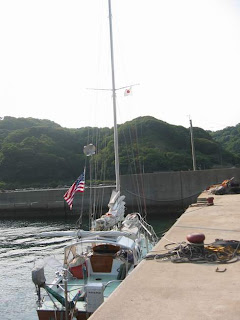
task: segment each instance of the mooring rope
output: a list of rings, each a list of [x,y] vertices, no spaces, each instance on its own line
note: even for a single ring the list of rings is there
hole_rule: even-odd
[[[169,261],[176,263],[192,262],[201,263],[230,263],[238,261],[240,256],[240,241],[234,241],[236,245],[236,249],[227,243],[232,241],[226,241],[226,245],[217,245],[214,243],[208,245],[192,243],[181,242],[176,247],[176,242],[165,245],[165,249],[168,252],[160,253],[154,253],[150,254],[145,257],[146,260]],[[173,245],[175,245],[172,249],[168,248]]]

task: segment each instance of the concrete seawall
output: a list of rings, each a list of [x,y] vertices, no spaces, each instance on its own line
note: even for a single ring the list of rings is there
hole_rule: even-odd
[[[238,181],[240,181],[240,168],[232,168],[230,169],[214,169],[208,170],[188,171],[168,172],[148,173],[150,174],[127,176],[121,176],[122,191],[126,196],[128,206],[136,206],[136,194],[140,194],[139,198],[143,200],[150,212],[172,212],[177,210],[182,212],[192,203],[196,202],[198,195],[210,185],[220,183],[226,179],[233,177]]]
[[[67,189],[63,188],[57,189],[24,190],[22,190],[11,192],[4,192],[0,193],[0,218],[19,217],[34,217],[38,216],[45,217],[61,216],[70,215],[79,216],[81,210],[83,210],[83,214],[89,213],[89,204],[93,195],[98,203],[103,205],[103,208],[107,206],[113,187],[111,186],[107,186],[103,187],[98,187],[92,188],[91,194],[89,188],[86,188],[84,193],[76,193],[74,200],[73,210],[71,212],[63,197]]]
[[[139,175],[130,175],[121,176],[121,181],[122,193],[126,195],[127,210],[138,210],[138,205],[145,206],[151,214],[182,212],[192,203],[196,202],[198,194],[208,186],[221,182],[234,176],[237,181],[240,181],[240,169],[234,168],[232,169],[219,169],[194,171],[166,172],[151,173]],[[93,187],[91,194],[89,188],[86,188],[84,195],[77,193],[74,200],[73,211],[70,212],[68,207],[64,201],[63,196],[67,189],[52,189],[20,191],[10,192],[11,191],[0,192],[0,217],[13,217],[30,215],[49,216],[58,215],[56,216],[63,216],[67,214],[79,215],[82,202],[83,204],[83,210],[86,214],[93,197],[97,198],[96,202],[105,212],[111,194],[112,186],[105,186],[103,187]]]

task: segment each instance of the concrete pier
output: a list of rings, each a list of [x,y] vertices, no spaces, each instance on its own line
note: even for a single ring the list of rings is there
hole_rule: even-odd
[[[240,291],[239,287],[240,261],[228,264],[194,263],[174,263],[170,261],[144,260],[136,268],[102,306],[91,316],[91,320],[116,320],[135,319],[154,320],[158,319],[169,320],[206,320],[240,320]],[[214,196],[214,206],[201,205],[188,208],[161,240],[154,249],[154,253],[162,253],[166,244],[174,242],[178,243],[185,241],[188,234],[199,232],[206,234],[205,244],[212,243],[215,239],[234,240],[240,240],[240,194],[230,195]]]

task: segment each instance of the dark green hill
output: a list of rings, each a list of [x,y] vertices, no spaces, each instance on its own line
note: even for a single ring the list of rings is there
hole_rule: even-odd
[[[123,135],[127,145],[132,145],[132,141],[138,142],[138,153],[144,163],[145,171],[150,172],[164,170],[192,170],[192,158],[190,136],[190,130],[183,127],[172,125],[152,117],[141,117],[129,122],[127,122],[120,127],[119,132],[120,141],[123,142]],[[234,159],[231,152],[225,151],[218,142],[216,142],[208,132],[200,128],[193,128],[197,166],[200,169],[206,169],[221,165],[228,166],[236,163],[239,159]]]
[[[66,129],[51,121],[28,118],[21,118],[5,117],[0,123],[0,187],[12,188],[44,186],[46,187],[69,184],[80,174],[89,159],[83,153],[83,146],[92,143],[97,146],[97,154],[92,158],[95,180],[114,179],[113,129],[105,128],[92,128]],[[175,126],[151,117],[140,117],[119,126],[120,174],[176,170],[192,170],[192,165],[190,135],[189,130],[181,126]],[[239,153],[233,153],[227,142],[226,135],[210,133],[200,128],[193,128],[194,136],[197,166],[200,169],[206,169],[218,166],[232,166],[239,163]],[[235,147],[240,139],[235,134]]]
[[[240,157],[240,123],[234,127],[226,127],[225,129],[214,132],[211,132],[211,135],[215,141],[216,141],[226,150]]]

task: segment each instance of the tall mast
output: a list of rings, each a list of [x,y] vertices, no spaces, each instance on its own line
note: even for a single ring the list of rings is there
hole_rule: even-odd
[[[117,121],[116,104],[116,91],[115,82],[114,63],[113,42],[112,21],[112,20],[111,0],[108,0],[109,18],[110,41],[111,59],[112,80],[112,85],[113,105],[114,126],[114,138],[115,158],[115,165],[116,185],[116,191],[120,191],[120,185],[119,164],[118,143]]]

